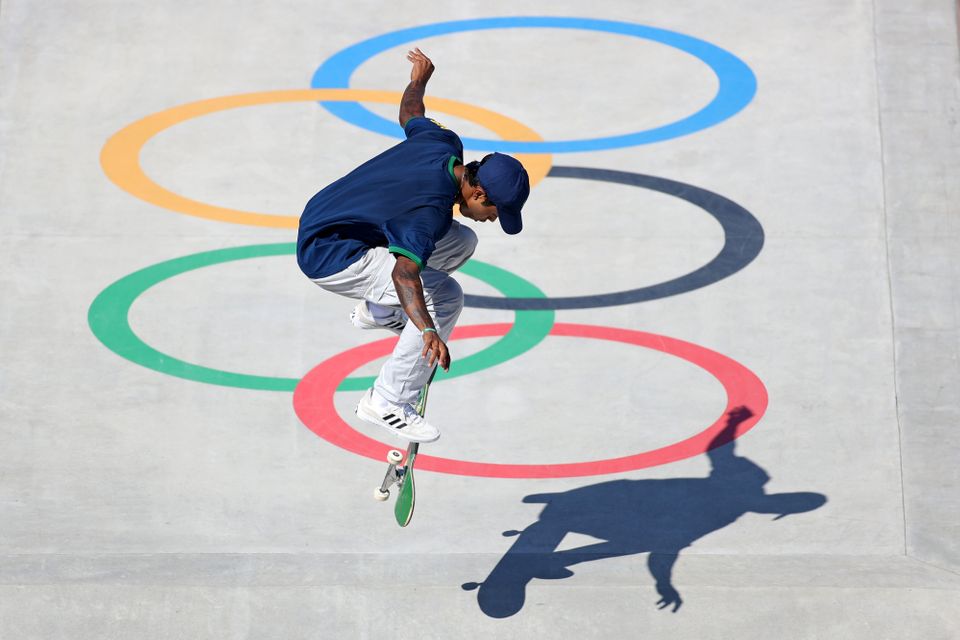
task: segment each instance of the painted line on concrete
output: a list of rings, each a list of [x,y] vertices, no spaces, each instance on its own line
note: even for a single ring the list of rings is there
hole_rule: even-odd
[[[581,167],[553,166],[547,177],[583,179],[634,186],[659,192],[682,199],[706,211],[722,226],[724,234],[724,245],[718,254],[702,267],[680,277],[661,283],[624,291],[569,297],[517,298],[465,295],[465,306],[506,310],[581,309],[629,304],[654,300],[686,293],[711,285],[736,273],[752,262],[763,248],[765,236],[762,225],[749,211],[731,200],[710,191],[685,183],[637,173]]]
[[[240,260],[272,256],[294,255],[296,247],[295,242],[230,248],[203,252],[169,260],[137,271],[115,282],[102,291],[93,302],[88,312],[88,323],[93,333],[104,346],[129,361],[164,374],[203,383],[254,390],[290,392],[296,388],[300,378],[262,376],[221,370],[184,361],[162,352],[143,341],[129,324],[129,311],[139,297],[152,287],[173,277],[204,267]],[[530,350],[545,338],[553,324],[555,314],[551,311],[517,311],[511,329],[503,338],[480,351],[455,362],[449,372],[439,372],[438,381],[465,375],[501,364]],[[458,272],[480,279],[507,295],[543,295],[536,286],[501,268],[471,259]],[[373,385],[374,376],[343,379],[337,390],[344,391],[364,390]]]
[[[328,101],[363,101],[398,105],[403,94],[395,92],[347,89],[302,89],[259,92],[226,96],[183,104],[148,116],[125,127],[111,137],[103,147],[100,158],[103,171],[112,182],[132,195],[154,205],[179,213],[222,222],[265,227],[298,228],[299,216],[252,212],[217,206],[188,198],[163,187],[145,174],[140,162],[141,150],[153,137],[176,124],[202,116],[235,108],[278,103]],[[517,121],[492,111],[457,101],[427,96],[424,103],[430,108],[475,122],[506,138],[541,140],[539,134]],[[552,163],[552,156],[540,152],[517,155],[528,171],[531,187],[546,177]]]
[[[748,65],[735,55],[706,41],[676,32],[633,23],[575,17],[517,16],[464,20],[423,25],[386,33],[350,46],[327,59],[314,73],[310,86],[316,88],[349,87],[351,77],[360,65],[379,53],[414,41],[442,35],[492,29],[545,28],[584,30],[623,35],[658,42],[696,57],[710,68],[716,76],[719,84],[716,94],[708,104],[696,112],[665,125],[628,134],[590,139],[531,142],[519,138],[503,141],[463,137],[464,146],[475,150],[514,153],[562,153],[607,150],[664,141],[694,133],[713,126],[737,114],[751,102],[757,90],[756,77]],[[323,106],[330,112],[345,121],[373,132],[400,139],[404,135],[398,124],[375,114],[358,104],[338,104],[323,102]]]
[[[665,336],[632,330],[578,324],[556,323],[550,331],[550,335],[605,340],[647,348],[683,359],[707,371],[723,385],[727,395],[727,405],[716,421],[695,435],[670,445],[653,450],[604,460],[556,464],[501,464],[450,459],[418,454],[417,469],[468,476],[533,479],[590,476],[618,473],[661,465],[696,456],[739,437],[755,426],[765,413],[768,403],[767,391],[761,380],[747,368],[728,357],[700,346]],[[358,432],[340,417],[333,402],[339,381],[364,364],[390,353],[396,341],[387,339],[353,348],[326,360],[308,373],[294,391],[294,408],[301,421],[318,436],[339,447],[365,457],[382,461],[392,447]],[[455,328],[450,340],[499,336],[510,330],[511,324],[489,324]],[[717,438],[728,424],[727,413],[745,410],[751,413],[727,439]]]

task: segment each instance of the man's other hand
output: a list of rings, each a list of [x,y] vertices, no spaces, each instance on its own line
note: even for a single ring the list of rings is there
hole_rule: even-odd
[[[428,358],[428,363],[431,367],[436,363],[447,372],[449,368],[451,361],[447,346],[435,331],[428,331],[423,333],[423,338],[424,346],[421,355]]]

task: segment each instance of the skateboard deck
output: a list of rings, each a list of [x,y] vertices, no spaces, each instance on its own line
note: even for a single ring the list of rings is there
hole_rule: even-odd
[[[394,510],[397,523],[402,527],[406,527],[412,519],[415,505],[415,500],[416,496],[413,469],[418,447],[418,443],[411,443],[408,448],[407,453],[403,476],[400,481],[399,488],[399,493]]]
[[[381,486],[375,490],[375,499],[383,501],[389,497],[389,487],[395,483],[398,487],[398,494],[394,510],[396,522],[402,527],[406,527],[411,521],[415,507],[416,495],[413,470],[420,443],[412,442],[407,447],[406,457],[399,450],[391,450],[388,454],[387,458],[389,466]],[[436,372],[435,368],[429,380],[420,393],[415,408],[422,417],[425,413],[426,403],[430,385]]]

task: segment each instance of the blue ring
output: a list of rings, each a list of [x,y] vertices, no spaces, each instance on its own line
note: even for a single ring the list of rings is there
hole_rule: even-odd
[[[675,32],[631,23],[568,17],[501,17],[436,23],[391,32],[357,43],[331,56],[313,74],[311,88],[348,88],[352,74],[364,62],[385,50],[417,40],[451,33],[506,28],[557,28],[599,31],[631,36],[656,41],[693,55],[709,66],[718,77],[719,87],[714,99],[698,112],[669,124],[624,135],[575,140],[529,142],[463,138],[464,145],[472,150],[517,153],[561,153],[605,150],[663,141],[690,134],[711,127],[736,114],[751,101],[756,92],[756,77],[744,62],[732,54],[708,42]],[[383,135],[403,139],[403,133],[398,124],[373,113],[356,102],[320,102],[330,113],[350,123]]]

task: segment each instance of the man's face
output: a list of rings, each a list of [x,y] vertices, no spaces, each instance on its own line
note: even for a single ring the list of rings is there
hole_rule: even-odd
[[[459,206],[460,212],[463,216],[477,222],[496,221],[498,214],[496,206],[483,204],[487,199],[485,194],[482,190],[477,189],[468,197],[461,202]]]

